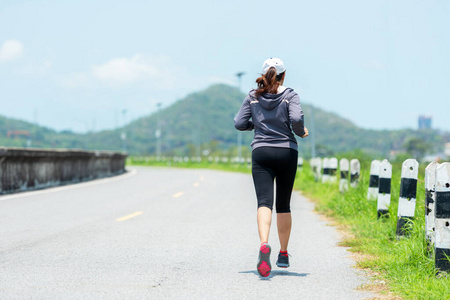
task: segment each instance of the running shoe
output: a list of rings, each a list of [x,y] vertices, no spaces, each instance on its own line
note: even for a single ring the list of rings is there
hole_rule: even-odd
[[[258,273],[263,277],[266,277],[270,275],[271,269],[270,257],[271,249],[270,245],[266,243],[262,243],[260,248],[258,261],[257,266]]]
[[[287,253],[279,253],[277,262],[276,263],[277,266],[282,268],[286,268],[290,266],[289,263],[289,257]]]

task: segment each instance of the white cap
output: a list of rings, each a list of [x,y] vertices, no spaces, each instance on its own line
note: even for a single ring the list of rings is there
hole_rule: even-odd
[[[280,58],[268,58],[270,59],[265,60],[263,64],[262,73],[265,74],[266,74],[268,70],[272,67],[275,67],[276,71],[277,76],[278,75],[286,71],[284,64]]]

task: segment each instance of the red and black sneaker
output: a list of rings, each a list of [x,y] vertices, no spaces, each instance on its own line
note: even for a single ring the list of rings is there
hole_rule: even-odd
[[[269,244],[265,243],[262,243],[260,247],[258,263],[257,264],[257,269],[260,276],[265,277],[269,276],[271,271],[271,267],[270,258],[271,248]]]
[[[278,259],[276,263],[277,266],[282,268],[286,268],[289,267],[289,255],[287,251],[280,251],[279,256],[278,254]]]

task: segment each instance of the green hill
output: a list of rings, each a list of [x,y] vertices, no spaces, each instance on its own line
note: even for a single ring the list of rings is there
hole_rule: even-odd
[[[220,84],[211,86],[205,90],[191,94],[158,112],[136,120],[119,129],[83,134],[77,134],[67,131],[59,132],[21,121],[0,117],[0,145],[5,146],[25,147],[31,143],[31,147],[54,148],[75,148],[91,150],[113,150],[117,151],[125,149],[131,154],[155,154],[157,141],[155,133],[160,121],[162,153],[169,155],[199,155],[198,151],[209,153],[224,151],[234,156],[236,152],[237,132],[234,128],[233,120],[245,96],[234,87]],[[392,151],[402,151],[407,139],[418,139],[427,145],[428,154],[441,150],[445,141],[449,142],[449,135],[434,130],[420,131],[410,129],[390,131],[367,130],[358,127],[351,122],[334,114],[302,102],[307,126],[314,135],[318,155],[327,155],[360,149],[373,156],[385,157]],[[298,138],[302,155],[309,157],[311,137],[304,139]],[[243,132],[243,154],[248,155],[250,151],[249,146],[253,136],[253,132]],[[314,114],[314,131],[311,123]],[[23,134],[19,131],[28,131],[29,135]],[[124,132],[126,136],[125,141],[121,137]]]

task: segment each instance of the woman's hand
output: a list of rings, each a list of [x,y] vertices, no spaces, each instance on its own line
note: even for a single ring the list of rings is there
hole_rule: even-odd
[[[301,135],[301,138],[304,138],[308,136],[309,134],[309,132],[307,128],[305,126],[304,129],[305,133],[302,137]]]

